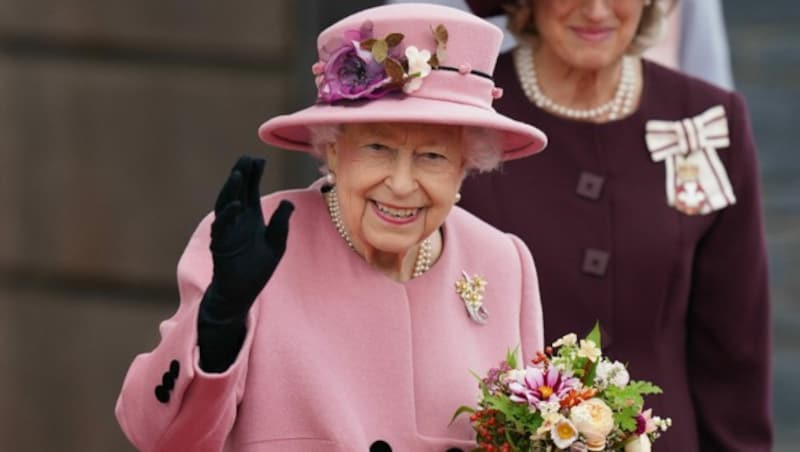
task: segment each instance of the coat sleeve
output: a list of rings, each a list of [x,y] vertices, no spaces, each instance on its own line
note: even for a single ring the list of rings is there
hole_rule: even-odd
[[[199,226],[193,235],[178,265],[180,304],[176,313],[159,326],[161,341],[153,351],[136,356],[125,378],[115,411],[119,424],[130,441],[141,451],[220,451],[235,421],[237,406],[242,396],[257,309],[252,308],[247,319],[248,331],[243,345],[236,360],[224,373],[212,374],[203,372],[199,366],[199,353],[197,345],[197,324],[198,308],[204,292],[211,279],[212,266],[209,245],[211,214]]]
[[[533,259],[529,250],[522,240],[512,234],[508,234],[514,244],[518,254],[522,271],[522,281],[520,319],[520,328],[522,344],[521,348],[523,363],[528,362],[535,357],[535,352],[544,350],[543,315],[537,273]]]
[[[770,373],[771,345],[767,268],[758,166],[752,135],[744,101],[740,95],[733,93],[727,106],[731,143],[727,168],[737,199],[737,203],[722,210],[698,245],[695,257],[688,322],[688,365],[692,395],[698,419],[702,450],[749,451],[771,451],[772,434],[771,421],[771,377]]]

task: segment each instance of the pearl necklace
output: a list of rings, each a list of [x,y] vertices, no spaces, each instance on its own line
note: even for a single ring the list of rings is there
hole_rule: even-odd
[[[330,216],[333,224],[339,234],[345,241],[350,249],[355,250],[351,237],[344,224],[341,213],[335,186],[333,186],[330,190],[324,193]],[[428,237],[420,243],[416,258],[412,278],[416,278],[427,272],[432,267],[432,255],[433,241],[432,237]]]
[[[572,119],[596,119],[608,114],[608,120],[614,120],[629,113],[633,105],[633,99],[636,89],[636,57],[624,56],[622,62],[622,72],[619,83],[614,96],[611,100],[597,107],[589,109],[573,109],[560,105],[545,95],[540,88],[534,62],[534,54],[531,46],[521,45],[515,49],[513,54],[515,67],[523,89],[528,99],[539,107]]]

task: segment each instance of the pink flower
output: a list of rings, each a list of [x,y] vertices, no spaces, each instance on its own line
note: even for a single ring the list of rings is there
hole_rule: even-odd
[[[541,403],[546,402],[559,401],[568,394],[569,390],[578,388],[580,385],[580,381],[568,374],[564,373],[553,367],[547,370],[537,367],[528,367],[523,375],[515,381],[509,383],[509,389],[511,393],[510,399],[516,402],[527,402],[529,405],[538,409]]]
[[[636,429],[635,434],[640,435],[653,432],[657,430],[657,426],[652,418],[652,410],[648,409],[636,415]]]

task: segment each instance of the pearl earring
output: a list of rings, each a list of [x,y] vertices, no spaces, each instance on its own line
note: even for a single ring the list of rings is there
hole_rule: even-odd
[[[459,203],[462,197],[462,196],[460,192],[457,192],[455,196],[455,203]]]
[[[331,172],[329,172],[325,177],[327,184],[331,185],[335,185],[336,179],[335,174]]]

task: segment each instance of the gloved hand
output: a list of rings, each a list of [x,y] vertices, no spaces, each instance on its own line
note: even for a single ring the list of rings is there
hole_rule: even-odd
[[[260,293],[275,270],[285,251],[289,219],[294,207],[289,201],[282,201],[272,216],[268,226],[264,224],[259,191],[259,185],[264,166],[264,160],[243,156],[237,162],[218,196],[215,207],[215,219],[211,227],[211,245],[214,271],[210,289],[225,302],[215,314],[220,314],[219,319],[237,315],[245,316],[256,297]]]
[[[261,208],[259,185],[265,161],[243,156],[237,162],[218,196],[215,207],[215,218],[211,227],[211,248],[213,264],[213,278],[201,302],[198,320],[198,344],[200,348],[201,367],[208,372],[223,372],[235,359],[241,347],[245,334],[245,319],[251,306],[274,272],[284,253],[286,246],[289,218],[295,206],[284,199],[272,215],[269,225],[265,225]]]

